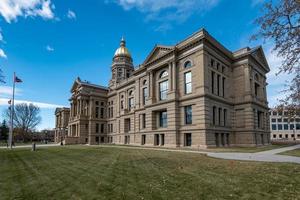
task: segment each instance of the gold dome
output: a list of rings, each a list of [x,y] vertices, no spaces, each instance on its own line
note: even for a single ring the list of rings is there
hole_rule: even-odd
[[[126,56],[131,58],[131,55],[129,51],[126,47],[126,43],[123,37],[122,38],[120,43],[120,47],[115,51],[114,57],[119,56]]]

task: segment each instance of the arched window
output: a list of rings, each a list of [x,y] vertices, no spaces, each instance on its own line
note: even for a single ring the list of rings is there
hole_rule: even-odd
[[[168,76],[168,72],[164,70],[164,71],[161,72],[159,78],[164,78]]]
[[[131,89],[129,92],[129,96],[133,95],[133,91]]]
[[[144,80],[143,83],[143,85],[147,85],[147,80]]]
[[[184,64],[184,68],[188,68],[192,66],[192,65],[191,61],[186,61]]]

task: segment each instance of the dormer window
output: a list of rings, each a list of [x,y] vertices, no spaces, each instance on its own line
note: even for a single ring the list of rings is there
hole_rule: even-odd
[[[186,61],[184,65],[184,68],[190,68],[192,65],[191,61]]]

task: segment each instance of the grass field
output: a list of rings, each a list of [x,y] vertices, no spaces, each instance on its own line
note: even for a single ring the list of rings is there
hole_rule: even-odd
[[[300,165],[292,164],[284,164],[245,162],[225,160],[209,158],[200,154],[131,149],[109,148],[77,146],[42,148],[33,153],[28,149],[0,150],[0,199],[131,199],[209,199],[300,199]]]
[[[294,150],[288,151],[281,153],[281,155],[285,155],[294,156],[300,157],[300,149],[296,149]]]

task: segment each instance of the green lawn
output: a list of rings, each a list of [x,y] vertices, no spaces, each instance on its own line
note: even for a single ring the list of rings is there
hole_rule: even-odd
[[[190,151],[194,151],[213,152],[239,152],[248,153],[252,153],[270,150],[280,148],[291,146],[294,144],[288,145],[284,145],[280,144],[280,145],[275,144],[277,145],[272,145],[253,147],[220,147],[216,148],[200,149],[202,148],[197,149],[185,148],[186,147],[176,148],[172,148],[160,147],[158,148],[164,149],[187,150]],[[141,148],[141,146],[130,146],[128,147],[134,148],[134,147]],[[152,148],[154,147],[144,146],[142,147],[145,148]],[[129,146],[127,145],[115,145],[118,146],[122,146],[127,147]],[[114,145],[109,145],[105,144],[103,145],[110,146],[116,146]],[[158,147],[155,147],[153,148],[157,148]]]
[[[28,149],[0,150],[0,199],[131,199],[209,199],[300,199],[300,165],[292,164],[284,164],[244,162],[225,160],[209,158],[200,154],[117,148],[105,147],[66,146],[62,147],[40,148],[37,152],[32,152]]]
[[[281,155],[285,155],[294,156],[300,157],[300,149],[297,149],[293,150],[280,153]]]

